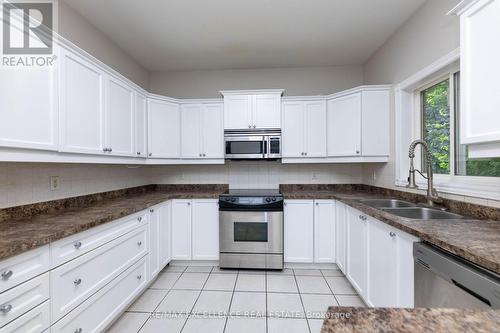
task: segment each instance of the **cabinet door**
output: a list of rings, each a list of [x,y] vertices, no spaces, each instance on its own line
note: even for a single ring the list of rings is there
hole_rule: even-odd
[[[219,224],[218,201],[217,199],[198,199],[193,200],[192,219],[192,260],[219,260]]]
[[[136,156],[146,158],[147,156],[147,100],[145,96],[136,92],[135,107],[135,138]]]
[[[326,102],[322,101],[304,101],[305,123],[305,140],[304,142],[306,157],[326,157],[327,144],[326,121]]]
[[[460,77],[461,83],[460,131],[462,144],[476,144],[492,142],[497,142],[496,151],[492,151],[492,156],[498,156],[498,150],[500,138],[500,96],[498,88],[498,75],[500,71],[500,46],[498,42],[500,31],[500,1],[481,0],[476,2],[460,14],[460,34],[461,38],[460,45],[461,55],[460,59],[461,67]]]
[[[419,239],[402,231],[394,229],[397,240],[397,250],[398,256],[397,269],[397,284],[398,296],[397,307],[414,308],[414,272],[413,249],[413,244],[420,241]]]
[[[370,306],[379,307],[397,307],[397,240],[396,235],[390,227],[372,218],[368,218],[368,273],[367,302]]]
[[[388,156],[390,148],[390,93],[387,89],[380,91],[363,91],[362,96],[362,156]]]
[[[335,201],[331,200],[315,200],[314,205],[314,263],[334,263],[335,261]]]
[[[158,207],[159,223],[159,255],[160,269],[166,266],[171,260],[171,200]]]
[[[252,102],[252,97],[249,95],[229,95],[224,97],[224,129],[247,129],[252,127]]]
[[[160,266],[160,209],[156,206],[150,209],[149,224],[149,259],[150,277],[153,278],[158,274],[161,269]]]
[[[0,67],[0,112],[1,116],[0,127],[0,146],[36,149],[53,150],[58,150],[58,106],[57,65],[53,67],[22,69],[15,67],[10,68],[6,66]]]
[[[186,104],[181,106],[181,154],[182,158],[197,159],[203,157],[201,148],[202,136],[202,104]]]
[[[262,95],[254,95],[252,98],[252,128],[264,129],[277,128],[281,128],[281,99],[280,95],[276,94],[266,94]]]
[[[284,261],[289,262],[312,263],[314,260],[314,249],[313,245],[314,237],[313,233],[314,223],[314,217],[313,200],[288,200],[285,202],[284,213]]]
[[[283,103],[283,123],[282,134],[283,144],[282,142],[283,157],[296,158],[300,158],[305,157],[304,135],[305,137],[304,128],[304,106],[302,101],[288,101]]]
[[[191,223],[192,219],[191,200],[173,200],[172,205],[172,259],[177,260],[190,260],[192,255],[191,252]]]
[[[203,104],[202,121],[202,152],[205,158],[224,158],[224,139],[223,116],[224,115],[223,104]]]
[[[361,92],[350,95],[334,99],[328,101],[327,114],[327,121],[328,143],[327,145],[328,155],[332,157],[339,156],[360,156],[361,152]]]
[[[367,242],[366,221],[363,221],[360,217],[360,212],[349,207],[347,210],[348,217],[347,232],[348,237],[347,248],[347,277],[353,286],[364,299],[366,296],[367,254]]]
[[[178,104],[156,100],[149,100],[148,107],[148,118],[149,140],[148,145],[149,151],[148,156],[154,158],[180,158],[180,112]]]
[[[346,266],[347,238],[347,209],[346,205],[342,203],[337,201],[336,204],[335,218],[336,228],[336,257],[337,265],[342,272],[346,274]]]
[[[60,101],[61,101],[60,112],[60,151],[69,152],[97,154],[103,154],[104,142],[104,104],[103,100],[104,88],[104,76],[101,70],[83,58],[71,53],[65,51],[61,60]]]
[[[134,110],[134,90],[122,81],[111,76],[108,76],[106,90],[105,131],[105,147],[111,149],[110,154],[120,156],[135,156],[134,149],[134,121],[135,117]]]

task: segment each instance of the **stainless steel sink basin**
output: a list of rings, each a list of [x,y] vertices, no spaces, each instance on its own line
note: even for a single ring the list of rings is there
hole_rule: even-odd
[[[412,203],[400,200],[394,199],[362,199],[364,200],[360,200],[360,203],[371,207],[380,209],[385,208],[392,208],[411,207],[415,207],[416,205]]]
[[[412,219],[430,220],[441,219],[462,219],[463,216],[456,214],[448,212],[435,209],[420,207],[412,207],[408,208],[382,208],[381,210],[391,214],[405,218]]]

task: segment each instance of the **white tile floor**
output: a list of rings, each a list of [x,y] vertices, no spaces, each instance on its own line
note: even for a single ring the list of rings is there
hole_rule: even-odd
[[[272,271],[222,270],[217,267],[200,266],[169,266],[161,272],[156,280],[113,326],[109,332],[117,333],[158,332],[187,333],[191,332],[218,333],[272,333],[276,332],[319,333],[322,325],[322,318],[328,307],[333,305],[350,306],[365,306],[348,281],[339,270],[331,269],[326,270],[312,269],[286,269],[281,272]]]

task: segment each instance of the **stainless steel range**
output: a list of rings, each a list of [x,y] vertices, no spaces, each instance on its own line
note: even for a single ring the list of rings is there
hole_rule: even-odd
[[[231,190],[219,196],[220,268],[226,268],[283,269],[283,197],[278,190]]]

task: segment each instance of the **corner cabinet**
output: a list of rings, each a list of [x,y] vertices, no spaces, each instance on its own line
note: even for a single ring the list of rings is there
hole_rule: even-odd
[[[390,152],[390,88],[387,86],[378,86],[370,87],[366,86],[341,93],[333,95],[328,101],[327,110],[327,131],[328,135],[327,150],[328,157],[362,156],[366,157],[385,156],[389,156]]]
[[[180,111],[179,104],[172,102],[159,99],[148,99],[148,133],[149,137],[148,144],[148,158],[162,158],[171,159],[180,157]]]
[[[500,74],[500,46],[497,39],[500,34],[500,0],[470,0],[462,2],[449,13],[460,15],[460,64],[461,68],[460,75],[460,136],[461,144],[468,144],[470,158],[500,157],[500,95],[498,91],[498,78]]]
[[[224,129],[231,130],[266,129],[277,129],[281,128],[281,96],[284,90],[263,90],[261,91],[253,90],[251,91],[223,91],[219,92],[224,96]]]
[[[187,159],[224,158],[223,141],[223,107],[222,103],[206,103],[202,104],[181,104],[181,157]]]
[[[283,158],[290,158],[326,157],[326,144],[327,140],[326,123],[326,102],[321,100],[317,101],[309,100],[297,100],[295,101],[284,101],[282,104],[282,121],[283,151]]]

